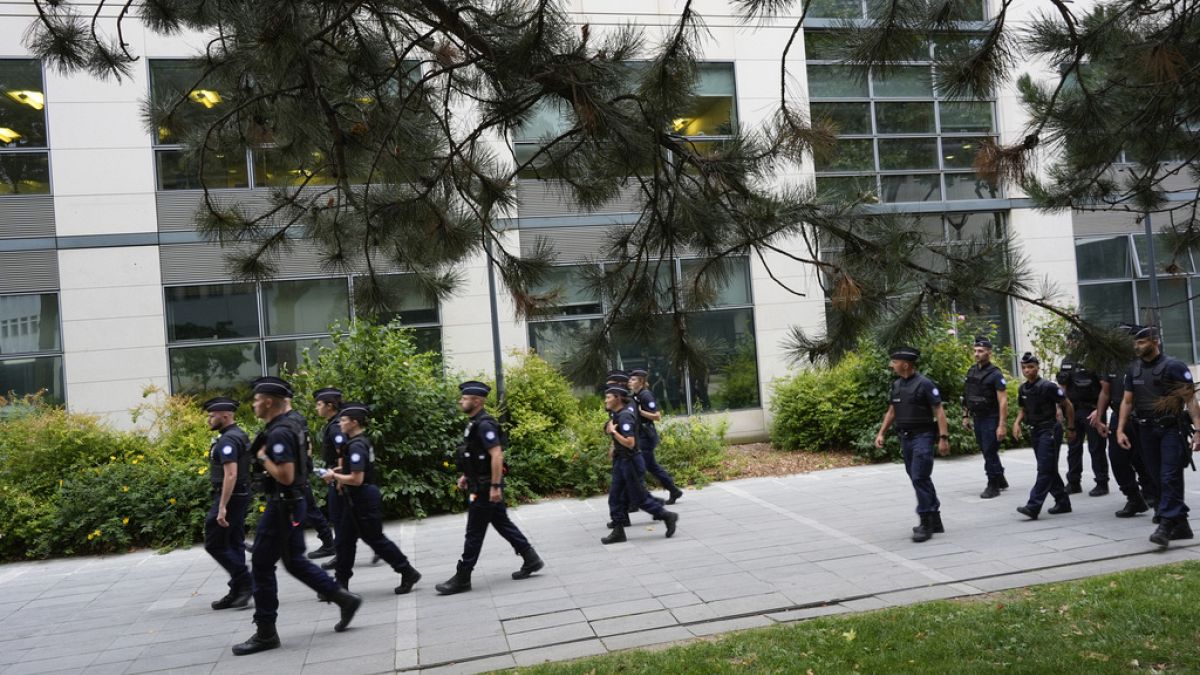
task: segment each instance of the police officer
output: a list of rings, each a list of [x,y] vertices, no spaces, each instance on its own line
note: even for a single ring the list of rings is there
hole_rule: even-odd
[[[456,464],[461,473],[456,486],[467,494],[467,525],[463,553],[453,577],[435,587],[439,594],[448,595],[471,590],[472,572],[478,560],[489,524],[513,547],[515,553],[523,558],[523,566],[511,574],[514,580],[527,578],[544,567],[544,563],[528,540],[508,516],[503,491],[506,470],[499,423],[483,408],[491,387],[479,381],[467,381],[460,384],[460,409],[470,418],[456,456]]]
[[[1137,358],[1130,365],[1125,375],[1123,398],[1117,432],[1117,442],[1128,451],[1133,446],[1126,429],[1136,422],[1144,458],[1150,477],[1156,477],[1160,496],[1157,511],[1160,522],[1150,541],[1161,547],[1167,547],[1172,540],[1192,539],[1193,534],[1187,519],[1188,508],[1184,501],[1184,469],[1190,458],[1186,440],[1188,415],[1193,426],[1200,429],[1200,409],[1196,402],[1192,375],[1184,363],[1161,353],[1158,328],[1150,326],[1137,328],[1134,334],[1134,347]],[[1192,437],[1191,452],[1200,452],[1200,432]]]
[[[327,469],[335,469],[341,462],[340,448],[346,439],[338,424],[338,414],[343,404],[343,392],[335,387],[326,387],[316,390],[313,395],[317,414],[326,421],[320,436],[322,462]],[[337,492],[337,485],[331,482],[327,487],[327,503],[328,521],[332,526],[334,537],[334,551],[325,552],[326,546],[323,540],[321,548],[309,554],[310,559],[336,554],[336,540],[340,536],[341,516],[338,509],[341,499]],[[321,564],[321,568],[325,570],[336,569],[337,562],[336,557]]]
[[[889,366],[898,377],[890,387],[890,402],[875,440],[876,447],[883,449],[887,430],[894,424],[898,430],[906,470],[916,493],[919,524],[913,528],[912,540],[917,543],[929,540],[933,534],[945,532],[940,516],[940,505],[932,479],[935,443],[938,455],[944,456],[950,453],[948,424],[937,385],[916,371],[916,365],[920,352],[916,348],[905,346],[897,349],[891,354]]]
[[[634,403],[638,406],[639,419],[638,434],[638,447],[645,466],[645,471],[656,478],[668,492],[667,505],[673,505],[684,494],[676,485],[672,477],[656,460],[655,451],[659,441],[655,423],[661,420],[662,414],[658,408],[655,396],[647,385],[648,372],[643,369],[634,369],[629,372],[628,380]]]
[[[631,527],[630,514],[640,511],[641,494],[632,493],[631,501],[626,504],[625,518],[624,522],[609,521],[606,525],[608,529],[612,529],[619,524],[625,527]],[[614,369],[607,372],[605,386],[607,387],[614,386],[627,389],[631,378],[629,374],[619,369]],[[639,477],[639,485],[645,485],[646,464],[640,452],[633,456],[634,467]],[[615,419],[616,411],[608,411],[609,422]],[[639,437],[642,417],[635,413],[635,417],[638,421]],[[650,493],[650,497],[662,504],[666,502]],[[636,403],[631,400],[628,405],[631,409],[636,411]]]
[[[627,541],[624,529],[629,520],[628,505],[632,503],[653,516],[653,520],[663,520],[666,524],[666,537],[670,538],[675,532],[679,515],[664,508],[662,502],[651,497],[645,486],[644,470],[640,470],[635,460],[639,453],[637,435],[638,415],[636,405],[632,404],[629,389],[615,385],[605,388],[605,408],[611,414],[604,431],[614,440],[610,455],[613,464],[608,503],[610,510],[612,532],[600,540],[604,545]]]
[[[973,352],[975,362],[968,370],[965,378],[963,400],[963,424],[967,429],[972,427],[983,456],[987,485],[979,498],[990,499],[999,495],[1000,491],[1008,488],[999,452],[1001,443],[1005,440],[1007,432],[1007,407],[1008,399],[1004,374],[991,360],[993,344],[986,336],[977,336],[974,341]]]
[[[1015,510],[1031,519],[1037,519],[1048,492],[1055,498],[1055,505],[1047,510],[1050,514],[1070,513],[1072,509],[1069,496],[1058,470],[1058,462],[1062,440],[1062,427],[1058,422],[1056,408],[1061,408],[1064,420],[1068,422],[1069,439],[1073,440],[1077,432],[1074,422],[1076,418],[1072,404],[1061,387],[1040,377],[1040,361],[1032,353],[1026,352],[1021,359],[1022,374],[1025,379],[1019,390],[1019,412],[1012,429],[1014,440],[1020,440],[1022,436],[1022,422],[1027,423],[1031,429],[1033,447],[1037,464],[1037,477],[1026,505],[1020,506]]]
[[[275,627],[278,607],[278,590],[274,566],[281,560],[287,571],[310,588],[339,606],[341,618],[334,627],[339,633],[348,627],[362,601],[360,597],[347,591],[304,556],[305,544],[302,525],[307,504],[300,486],[309,478],[298,471],[308,450],[306,440],[307,426],[302,417],[291,413],[292,387],[285,381],[276,377],[263,377],[253,383],[255,415],[266,423],[249,448],[265,473],[261,480],[267,501],[256,533],[256,544],[252,557],[256,632],[248,640],[233,647],[234,655],[250,654],[279,647],[280,641]]]
[[[1108,484],[1108,463],[1106,453],[1106,438],[1087,422],[1097,408],[1102,388],[1102,381],[1099,375],[1088,369],[1072,357],[1066,357],[1063,361],[1056,379],[1063,388],[1075,411],[1075,420],[1067,420],[1076,430],[1075,439],[1068,444],[1066,486],[1069,495],[1082,492],[1081,483],[1083,469],[1082,456],[1085,436],[1096,486],[1087,494],[1093,497],[1107,495],[1109,491]]]
[[[375,468],[374,448],[363,432],[370,412],[364,404],[346,403],[340,408],[338,420],[341,434],[345,437],[340,464],[336,469],[323,472],[321,477],[339,493],[342,503],[339,508],[341,520],[338,532],[335,579],[344,589],[352,576],[357,544],[359,538],[401,575],[401,584],[394,589],[395,594],[408,594],[422,576],[409,562],[398,546],[384,535],[378,473]]]
[[[312,445],[307,432],[307,420],[295,410],[290,410],[287,414],[292,416],[296,422],[303,423],[305,432],[303,437],[307,447],[297,460],[297,470],[302,479],[298,484],[306,504],[304,523],[316,531],[321,545],[307,555],[311,559],[333,556],[336,550],[334,534],[330,525],[316,502],[308,476],[313,469],[312,454]]]
[[[246,607],[252,595],[253,586],[251,576],[245,562],[245,517],[250,498],[249,467],[250,460],[248,435],[235,423],[234,416],[239,404],[232,398],[216,397],[203,403],[202,407],[208,414],[208,427],[218,433],[209,450],[209,475],[212,486],[213,503],[205,522],[205,549],[230,576],[229,593],[211,604],[214,610]]]
[[[1132,446],[1127,450],[1112,438],[1107,444],[1112,475],[1121,491],[1126,497],[1126,504],[1113,515],[1119,518],[1131,518],[1152,508],[1157,508],[1159,497],[1155,483],[1148,474],[1142,456],[1136,425],[1127,425],[1126,434]],[[1112,370],[1101,377],[1101,393],[1097,403],[1098,409],[1091,421],[1094,428],[1107,439],[1119,426],[1120,409],[1124,392],[1124,370]],[[1118,330],[1131,337],[1132,325],[1123,323],[1118,326]]]

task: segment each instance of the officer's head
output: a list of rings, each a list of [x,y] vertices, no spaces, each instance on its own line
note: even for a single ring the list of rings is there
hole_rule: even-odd
[[[490,392],[490,387],[485,383],[477,381],[467,381],[459,384],[460,394],[459,404],[461,410],[468,415],[473,415],[483,408],[487,397]]]
[[[256,417],[265,421],[269,421],[290,410],[290,402],[293,396],[293,391],[291,385],[283,379],[272,376],[267,376],[255,380],[252,384],[254,395],[252,406]]]
[[[645,369],[634,369],[629,372],[629,378],[628,382],[630,390],[634,392],[640,391],[647,386],[648,373]]]
[[[1032,352],[1025,352],[1020,359],[1021,370],[1024,377],[1031,382],[1037,379],[1039,375],[1040,363],[1038,358]]]
[[[985,336],[977,336],[974,341],[973,354],[975,362],[981,364],[989,362],[992,354],[993,345],[989,338]]]
[[[621,386],[615,385],[610,385],[605,390],[605,409],[611,412],[616,412],[628,404],[630,395],[629,390]]]
[[[630,382],[630,375],[625,372],[626,371],[614,369],[609,371],[606,377],[606,386],[613,386],[626,387]]]
[[[343,403],[343,394],[339,389],[332,387],[325,387],[317,390],[314,394],[315,406],[317,414],[321,417],[328,420],[336,416]]]
[[[1144,360],[1151,360],[1158,355],[1160,348],[1160,340],[1159,329],[1155,326],[1135,326],[1133,330],[1134,346],[1134,350],[1137,355]]]
[[[206,401],[202,404],[202,408],[208,413],[207,421],[208,425],[211,430],[218,430],[223,429],[234,422],[234,416],[238,406],[238,402],[232,398],[222,397],[216,397]]]
[[[916,362],[920,355],[920,351],[913,347],[907,346],[903,346],[896,349],[891,353],[889,365],[893,372],[902,377],[907,377],[916,371]]]
[[[365,428],[369,414],[369,409],[365,404],[355,403],[345,403],[339,412],[338,420],[339,426],[342,432],[347,435],[353,436],[359,433]]]

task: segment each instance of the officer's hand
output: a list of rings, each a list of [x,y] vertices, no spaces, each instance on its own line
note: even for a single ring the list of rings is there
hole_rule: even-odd
[[[1098,422],[1095,427],[1102,438],[1107,438],[1110,434],[1110,429],[1108,425],[1102,422]]]
[[[335,479],[334,472],[331,470],[326,472],[319,477],[328,484],[334,483]]]
[[[1091,426],[1096,426],[1099,420],[1099,416],[1097,411],[1093,410],[1087,417],[1087,421]]]
[[[997,426],[996,434],[996,438],[998,442],[1004,442],[1007,436],[1007,431],[1005,425],[1001,424]]]
[[[946,456],[950,454],[950,448],[948,439],[939,439],[937,448],[937,452],[938,456]]]
[[[614,424],[611,420],[606,423],[605,428],[605,433],[611,435],[615,428]]]
[[[467,488],[467,480],[464,474],[458,478],[457,483],[457,489],[465,491]]]
[[[1068,431],[1066,435],[1068,443],[1074,443],[1078,430],[1073,429]]]
[[[1200,452],[1200,433],[1198,433],[1193,435],[1191,446],[1193,452]]]
[[[1015,441],[1020,441],[1022,437],[1022,431],[1019,423],[1014,422],[1012,429],[1013,437]]]
[[[226,517],[227,515],[227,510],[224,506],[220,506],[218,512],[216,520],[219,526],[224,527],[230,527]]]
[[[1128,437],[1125,433],[1118,431],[1117,436],[1117,442],[1119,446],[1127,450],[1131,448],[1131,443]]]
[[[884,447],[885,441],[884,435],[880,432],[875,438],[874,444],[876,448],[882,449]]]
[[[502,492],[501,488],[493,486],[490,490],[489,498],[490,502],[497,503],[502,502],[503,500]]]

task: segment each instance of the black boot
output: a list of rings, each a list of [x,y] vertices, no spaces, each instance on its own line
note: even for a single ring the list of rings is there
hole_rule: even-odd
[[[1118,518],[1130,518],[1135,516],[1148,510],[1149,507],[1139,493],[1133,496],[1127,497],[1127,501],[1123,508],[1113,514]]]
[[[669,505],[674,505],[677,501],[677,500],[683,496],[683,491],[676,488],[674,488],[669,491],[669,497],[664,504]]]
[[[940,516],[940,512],[934,512],[929,515],[928,527],[931,533],[936,534],[942,534],[945,532],[943,524]]]
[[[1188,540],[1193,539],[1194,535],[1186,518],[1185,519],[1176,520],[1168,538],[1173,541],[1178,540]]]
[[[989,478],[985,490],[979,495],[981,499],[989,499],[994,498],[1000,495],[1000,489],[998,481],[993,478]]]
[[[232,608],[242,608],[247,607],[252,596],[252,588],[248,586],[239,588],[235,587],[231,588],[227,595],[218,600],[211,603],[212,610],[220,610]]]
[[[409,593],[417,582],[423,577],[411,564],[407,564],[400,572],[401,578],[401,582],[399,586],[395,587],[394,593],[400,595]]]
[[[256,632],[247,641],[233,646],[232,651],[234,655],[247,655],[280,647],[280,641],[273,622],[258,621],[256,625]]]
[[[1077,494],[1082,492],[1082,489],[1080,483],[1076,481],[1072,481],[1067,483],[1065,487],[1067,494]]]
[[[318,535],[322,545],[318,548],[307,554],[308,559],[318,559],[335,555],[336,551],[334,543],[334,538],[332,533],[328,531]]]
[[[1071,513],[1072,511],[1072,506],[1069,498],[1064,498],[1055,502],[1055,505],[1047,509],[1047,513],[1054,515],[1060,514]]]
[[[674,534],[676,530],[676,525],[679,518],[678,514],[673,512],[664,510],[660,516],[655,519],[662,520],[666,525],[666,538],[671,538]]]
[[[346,630],[362,603],[361,596],[351,593],[349,591],[339,587],[338,591],[333,594],[330,599],[333,603],[338,605],[340,609],[340,621],[334,625],[335,632],[342,632]]]
[[[619,543],[627,541],[623,526],[617,525],[612,528],[612,532],[607,536],[601,539],[601,543],[606,545],[615,543]]]
[[[1004,490],[1009,488],[1009,485],[1005,477],[1002,475],[996,478],[999,489]]]
[[[913,528],[912,541],[918,543],[928,541],[932,536],[932,532],[930,526],[930,514],[922,513],[919,515],[920,519],[920,523]]]
[[[605,526],[609,529],[613,529],[618,526],[615,521],[609,521]],[[619,525],[622,527],[631,527],[631,522],[626,522]]]
[[[1088,496],[1094,497],[1103,496],[1109,494],[1109,490],[1107,482],[1098,482],[1094,488],[1088,492]]]
[[[1150,535],[1149,540],[1155,544],[1162,548],[1167,548],[1171,537],[1171,533],[1173,529],[1173,524],[1171,520],[1163,518],[1155,532]]]
[[[1039,515],[1039,511],[1032,508],[1026,505],[1017,507],[1016,511],[1021,514],[1025,516],[1031,520],[1037,520]]]
[[[320,566],[321,569],[328,571],[336,569],[337,563],[337,558],[335,557],[322,563]]]
[[[460,561],[455,574],[447,581],[435,586],[436,591],[442,595],[450,595],[471,590],[471,580],[472,570],[464,567]]]
[[[532,546],[520,554],[524,561],[522,567],[511,575],[514,580],[518,580],[527,578],[544,567],[544,562],[536,552]]]

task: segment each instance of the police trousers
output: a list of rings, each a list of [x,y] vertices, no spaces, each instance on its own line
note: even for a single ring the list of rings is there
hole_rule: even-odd
[[[1040,512],[1048,493],[1058,502],[1070,499],[1058,470],[1063,433],[1062,426],[1056,422],[1052,425],[1047,424],[1033,429],[1031,438],[1037,464],[1037,475],[1026,506],[1036,512]]]
[[[1117,443],[1115,435],[1119,421],[1119,412],[1111,410],[1109,420],[1110,436],[1108,446],[1109,460],[1113,476],[1121,492],[1130,499],[1143,498],[1152,508],[1157,509],[1159,498],[1157,480],[1151,477],[1146,469],[1138,431],[1138,425],[1134,422],[1127,425],[1126,434],[1130,441],[1131,447],[1127,450]]]
[[[1159,489],[1157,515],[1164,519],[1177,520],[1186,520],[1189,510],[1184,500],[1184,470],[1189,465],[1190,451],[1182,430],[1177,427],[1164,427],[1153,423],[1148,424],[1139,424],[1139,433],[1146,466],[1149,476],[1157,478],[1156,483]]]
[[[1066,478],[1067,483],[1081,483],[1083,468],[1082,456],[1084,441],[1086,440],[1091,462],[1091,468],[1096,483],[1107,485],[1109,478],[1109,468],[1106,453],[1106,439],[1086,420],[1092,411],[1085,408],[1075,408],[1074,426],[1076,430],[1075,440],[1068,443],[1067,464],[1068,468]]]
[[[254,582],[255,622],[274,624],[277,617],[278,601],[278,589],[276,575],[276,563],[282,560],[284,568],[293,576],[319,594],[332,595],[340,589],[336,581],[305,557],[305,545],[303,525],[305,519],[306,501],[302,496],[298,499],[286,501],[275,498],[269,498],[258,527],[251,562],[251,572]]]
[[[630,525],[629,514],[629,505],[635,505],[658,519],[665,510],[663,503],[659,500],[652,497],[646,489],[644,469],[640,472],[636,454],[632,456],[614,455],[608,499],[611,521],[617,525],[626,526]]]
[[[906,471],[915,490],[917,501],[916,513],[921,514],[940,512],[940,503],[931,477],[934,461],[934,450],[938,435],[936,431],[911,431],[899,430],[899,436]]]
[[[638,446],[645,468],[645,472],[657,479],[664,489],[672,492],[677,489],[672,476],[656,461],[655,450],[658,444],[657,437],[652,438],[647,436],[639,437]]]
[[[458,568],[468,571],[473,570],[478,560],[489,525],[512,546],[515,553],[521,555],[531,548],[531,544],[519,529],[508,516],[506,503],[502,500],[498,502],[490,502],[488,489],[471,492],[468,496],[467,523],[463,554]]]
[[[994,416],[974,416],[973,421],[973,426],[975,437],[980,448],[984,461],[985,476],[989,479],[996,479],[1004,477],[1004,468],[1000,459],[1000,443],[995,436],[999,425],[999,419],[998,414]]]
[[[338,509],[341,521],[337,530],[335,580],[346,588],[353,573],[357,544],[360,539],[397,572],[405,570],[411,565],[398,546],[384,535],[381,505],[381,494],[377,486],[368,484],[352,490],[347,486],[343,486],[343,494],[337,498],[340,502]]]
[[[333,536],[329,523],[316,502],[308,476],[298,477],[299,486],[303,493],[306,504],[304,523],[311,528],[323,539]]]
[[[245,520],[247,507],[251,497],[247,494],[232,494],[226,506],[226,520],[229,527],[222,527],[217,521],[220,502],[220,489],[216,488],[213,502],[205,522],[205,550],[230,576],[229,587],[233,590],[251,589],[252,583],[250,573],[245,560]]]

